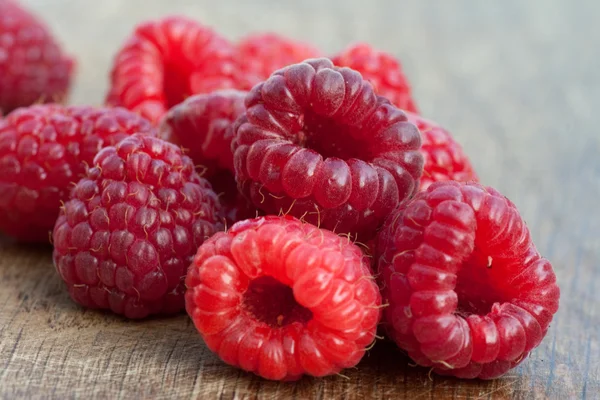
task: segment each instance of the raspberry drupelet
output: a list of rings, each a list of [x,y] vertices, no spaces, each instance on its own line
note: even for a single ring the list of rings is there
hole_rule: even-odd
[[[373,85],[377,94],[387,98],[400,109],[415,113],[419,112],[414,101],[408,79],[404,73],[398,60],[390,54],[372,48],[369,44],[363,43],[358,43],[348,47],[333,57],[332,60],[336,66],[343,66],[351,68],[361,73],[362,76]]]
[[[433,182],[453,180],[460,182],[478,182],[478,178],[469,159],[458,142],[452,136],[449,132],[437,124],[424,118],[414,113],[406,112],[409,121],[415,124],[418,128],[421,134],[422,141],[421,152],[424,157],[424,163],[423,174],[420,181],[420,190],[426,190]]]
[[[223,215],[229,226],[240,220],[256,216],[256,208],[238,191],[234,176],[233,155],[231,148],[231,143],[233,135],[233,121],[245,111],[244,100],[247,92],[230,89],[225,89],[206,94],[195,95],[169,110],[160,125],[160,136],[168,141],[182,146],[189,151],[188,155],[192,158],[195,164],[203,167],[202,176],[208,180],[219,197]]]
[[[65,55],[48,28],[40,19],[32,14],[15,1],[11,0],[0,0],[0,117],[19,107],[26,107],[35,103],[50,102],[61,102],[67,95],[75,63],[69,56]]]
[[[435,183],[403,205],[389,217],[378,237],[378,264],[384,301],[390,304],[384,313],[388,335],[419,365],[433,367],[437,373],[462,378],[494,379],[517,365],[541,342],[558,307],[560,292],[550,262],[540,256],[531,240],[529,231],[513,203],[492,188],[448,181]]]
[[[179,103],[192,94],[208,93],[218,89],[237,87],[237,69],[235,65],[235,51],[231,44],[211,29],[193,20],[179,16],[172,16],[155,21],[148,21],[137,26],[133,34],[125,43],[115,58],[111,76],[111,88],[106,100],[109,105],[121,106],[136,111],[153,122],[157,122],[169,108]]]
[[[183,155],[178,147],[155,137],[137,134],[125,139],[114,146],[104,148],[96,157],[86,176],[73,188],[70,200],[65,203],[54,229],[54,264],[74,301],[88,308],[107,309],[130,318],[141,318],[154,314],[170,314],[180,312],[184,307],[185,274],[197,249],[205,240],[221,228],[218,222],[218,200],[209,183],[196,173],[191,159]]]
[[[322,376],[338,373],[341,369],[355,366],[363,356],[368,345],[373,342],[380,317],[380,295],[366,259],[359,248],[346,238],[290,217],[268,216],[236,223],[229,231],[216,234],[200,247],[187,276],[186,308],[208,347],[227,363],[271,380],[297,380],[303,375]]]
[[[240,190],[248,196],[256,206],[268,214],[286,213],[335,232],[357,234],[361,240],[368,240],[398,202],[410,197],[416,192],[423,165],[423,158],[419,151],[421,141],[418,129],[407,120],[406,114],[381,97],[376,96],[371,85],[360,77],[359,73],[348,68],[334,67],[329,59],[316,59],[286,67],[276,72],[266,81],[255,86],[246,99],[246,113],[236,120],[236,133],[233,143],[236,178]]]
[[[113,145],[128,136],[137,133],[156,135],[155,130],[149,121],[122,108],[107,109],[82,106],[63,107],[58,105],[49,104],[17,109],[0,121],[0,231],[23,241],[46,242],[57,218],[61,201],[66,200],[72,184],[84,175],[86,166],[91,164],[96,154],[105,146]]]
[[[306,43],[289,39],[274,33],[263,33],[248,36],[242,39],[237,46],[238,62],[240,70],[245,74],[247,81],[247,89],[251,89],[253,85],[265,80],[274,72],[279,69],[289,65],[298,63],[308,59],[320,57],[321,53],[318,49]]]

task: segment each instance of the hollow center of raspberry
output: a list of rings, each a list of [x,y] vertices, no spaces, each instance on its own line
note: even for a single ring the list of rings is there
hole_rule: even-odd
[[[312,317],[312,312],[306,308],[297,303],[294,297],[292,289],[271,277],[265,276],[252,280],[244,296],[244,307],[257,319],[273,327],[280,327],[295,322],[307,323]]]
[[[321,154],[324,158],[335,157],[345,160],[356,158],[364,160],[368,154],[371,143],[355,134],[352,127],[338,123],[331,119],[321,117],[308,111],[304,116],[304,122],[302,131],[300,135],[300,145],[313,150]]]
[[[181,62],[173,62],[165,64],[164,80],[163,85],[168,108],[170,108],[180,103],[192,94],[191,91],[189,78],[191,74],[191,66],[188,66]]]
[[[458,306],[457,313],[466,316],[473,314],[484,316],[490,312],[494,303],[501,303],[510,300],[503,292],[498,282],[493,279],[490,273],[492,268],[499,268],[499,265],[494,265],[493,259],[476,248],[471,257],[463,266],[457,275],[457,285],[455,289],[458,297]]]

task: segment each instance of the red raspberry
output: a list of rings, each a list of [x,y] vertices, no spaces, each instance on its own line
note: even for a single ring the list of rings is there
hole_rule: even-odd
[[[351,68],[361,73],[363,77],[373,85],[377,94],[387,98],[400,109],[416,113],[419,112],[412,97],[410,86],[399,62],[391,54],[376,50],[366,43],[358,43],[347,48],[333,57],[332,60],[336,66],[343,66]]]
[[[449,132],[435,123],[425,119],[414,113],[406,112],[409,121],[416,125],[421,133],[422,141],[421,153],[424,155],[424,168],[420,183],[420,190],[426,190],[433,182],[452,180],[462,182],[478,182],[478,178],[467,156],[464,152],[461,146],[452,136]]]
[[[173,16],[156,21],[151,21],[138,25],[133,34],[126,42],[116,57],[111,75],[112,85],[107,98],[107,103],[124,107],[137,111],[155,123],[168,109],[184,100],[189,95],[200,93],[208,93],[217,89],[236,86],[235,53],[231,45],[211,29],[184,17]]]
[[[135,133],[155,134],[152,125],[145,119],[124,109],[107,109],[77,106],[65,107],[50,104],[17,109],[0,121],[0,230],[23,241],[48,241],[48,233],[52,230],[59,212],[60,202],[68,197],[70,185],[78,180],[85,172],[86,165],[92,163],[94,157],[101,148],[118,143],[122,139]]]
[[[420,365],[433,367],[437,373],[464,378],[492,379],[502,375],[522,361],[543,339],[559,303],[559,290],[550,262],[541,257],[531,240],[529,231],[513,203],[492,188],[449,181],[435,183],[399,208],[387,221],[378,238],[378,266],[383,280],[382,295],[389,306],[384,313],[390,337]]]
[[[73,300],[86,307],[111,310],[130,318],[142,318],[152,314],[169,314],[178,312],[184,308],[184,283],[186,272],[199,245],[220,228],[217,221],[218,201],[208,182],[196,173],[191,159],[183,155],[178,147],[154,137],[137,134],[122,141],[115,147],[104,148],[94,159],[94,165],[73,189],[70,200],[64,206],[54,229],[54,265],[65,283]]]
[[[298,63],[308,59],[320,57],[321,53],[319,50],[305,43],[286,38],[274,33],[265,33],[248,36],[239,42],[237,48],[240,68],[246,75],[248,80],[249,90],[255,84],[265,80],[274,72],[279,69],[289,65]]]
[[[203,175],[212,185],[215,191],[220,194],[223,215],[229,224],[256,216],[256,210],[238,191],[234,176],[233,155],[231,148],[231,143],[233,135],[233,121],[245,111],[244,102],[246,92],[228,89],[217,91],[211,93],[192,96],[170,110],[162,121],[159,134],[165,139],[189,149],[189,155],[197,165],[201,165],[207,169]]]
[[[66,96],[74,66],[74,61],[64,54],[44,23],[12,0],[0,0],[0,116],[18,108],[41,102],[62,101]]]
[[[350,69],[334,67],[329,59],[317,59],[290,66],[276,72],[266,81],[254,87],[246,99],[247,112],[236,121],[236,137],[233,142],[236,176],[240,188],[257,207],[270,214],[287,213],[336,232],[357,233],[365,240],[369,239],[398,202],[411,196],[418,189],[417,181],[422,171],[423,159],[419,151],[421,137],[416,127],[407,121],[406,115],[383,98],[376,96],[370,84],[362,79],[359,73]]]
[[[356,365],[364,355],[366,348],[374,339],[380,315],[380,296],[367,262],[360,249],[345,238],[290,217],[269,216],[237,223],[229,232],[217,234],[203,244],[198,251],[187,276],[186,308],[208,347],[227,363],[272,380],[295,380],[306,374],[314,376],[330,375]]]
[[[234,171],[231,143],[233,135],[233,128],[232,123],[245,111],[244,100],[247,92],[235,90],[221,90],[206,94],[201,94],[190,97],[180,104],[175,106],[167,113],[160,126],[160,136],[173,143],[180,145],[189,150],[189,155],[196,164],[201,164],[208,169],[205,173],[209,176],[223,169]]]

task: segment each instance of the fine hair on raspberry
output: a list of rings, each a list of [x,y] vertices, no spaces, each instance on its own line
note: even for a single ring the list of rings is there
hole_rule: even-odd
[[[390,304],[384,311],[386,329],[390,337],[419,365],[432,367],[437,373],[462,378],[492,379],[500,376],[523,361],[542,340],[558,307],[560,293],[551,264],[539,254],[531,240],[529,230],[513,203],[492,188],[473,183],[448,182],[435,182],[409,202],[403,204],[390,216],[378,237],[378,264],[384,301]]]
[[[284,68],[274,73],[269,79],[253,88],[246,99],[246,113],[236,121],[236,135],[233,142],[235,168],[238,185],[257,207],[270,214],[286,213],[338,233],[350,233],[362,239],[369,239],[397,203],[412,196],[418,188],[418,180],[422,172],[423,158],[419,151],[421,141],[418,129],[408,121],[406,115],[387,100],[376,95],[372,87],[359,73],[348,68],[334,67],[329,59],[313,59]]]
[[[379,291],[369,268],[368,261],[359,248],[348,239],[288,216],[267,216],[237,223],[227,232],[217,233],[200,247],[187,276],[186,308],[196,327],[209,348],[227,363],[271,380],[297,380],[303,375],[322,376],[338,373],[341,369],[355,366],[363,356],[367,348],[374,340],[380,316],[381,302]]]
[[[180,148],[155,137],[137,134],[125,139],[114,146],[104,148],[95,158],[93,165],[73,189],[70,200],[66,202],[56,223],[53,234],[55,267],[66,285],[73,300],[85,307],[110,310],[130,318],[141,318],[154,314],[174,314],[184,309],[185,274],[199,245],[222,227],[218,220],[219,202],[209,183],[198,175],[190,158],[182,154]]]

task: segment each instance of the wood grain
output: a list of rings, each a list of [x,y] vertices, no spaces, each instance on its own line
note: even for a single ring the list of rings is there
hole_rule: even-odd
[[[492,382],[464,381],[428,375],[428,370],[409,366],[409,361],[389,343],[379,343],[357,368],[326,379],[304,379],[294,384],[268,382],[225,366],[206,349],[186,316],[131,322],[112,315],[82,310],[70,301],[52,267],[50,248],[34,248],[16,244],[5,239],[0,241],[0,398],[115,398],[414,399],[600,399],[600,355],[598,306],[600,302],[600,213],[596,212],[600,191],[600,122],[599,25],[600,5],[593,1],[526,1],[478,2],[459,0],[450,2],[422,1],[371,1],[351,0],[286,2],[265,0],[217,2],[206,0],[139,0],[91,2],[60,0],[27,0],[27,4],[45,17],[78,60],[79,74],[72,98],[75,103],[100,104],[105,91],[111,56],[136,21],[170,13],[183,13],[210,23],[232,39],[251,31],[272,30],[313,42],[329,53],[352,41],[365,40],[402,58],[423,114],[448,126],[468,151],[484,183],[495,186],[515,202],[528,222],[540,252],[553,261],[562,291],[561,307],[543,343],[524,364],[504,378]]]

